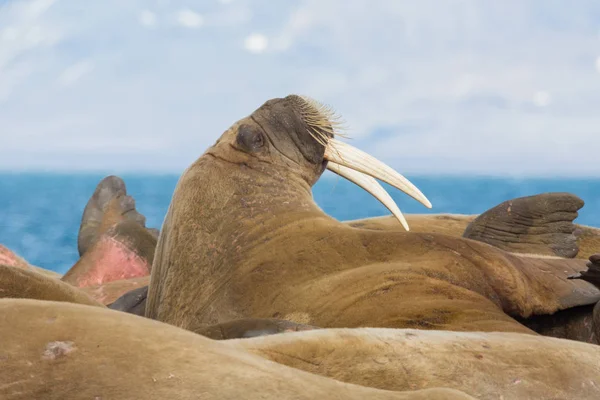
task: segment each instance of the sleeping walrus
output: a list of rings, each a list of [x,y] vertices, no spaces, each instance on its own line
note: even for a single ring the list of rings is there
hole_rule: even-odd
[[[36,300],[2,299],[0,303],[0,361],[3,367],[0,377],[0,399],[24,399],[238,399],[472,399],[597,399],[600,395],[600,347],[580,342],[514,333],[494,333],[383,329],[379,328],[327,329],[228,341],[214,341],[188,331],[152,320],[99,307]]]
[[[429,208],[430,202],[415,186],[388,166],[336,138],[336,120],[330,111],[308,98],[292,95],[285,98],[269,100],[249,116],[235,123],[196,161],[184,172],[177,185],[159,237],[153,263],[145,316],[188,329],[243,318],[276,318],[322,327],[378,327],[535,333],[522,322],[534,317],[571,309],[584,310],[586,322],[591,321],[592,305],[600,299],[600,291],[587,281],[565,279],[570,275],[585,269],[585,260],[526,256],[511,253],[478,241],[441,234],[365,229],[342,223],[326,215],[313,201],[311,188],[326,168],[364,187],[386,205],[405,227],[406,223],[400,211],[374,178],[379,179],[405,192]],[[591,325],[585,336],[595,344],[596,339]]]

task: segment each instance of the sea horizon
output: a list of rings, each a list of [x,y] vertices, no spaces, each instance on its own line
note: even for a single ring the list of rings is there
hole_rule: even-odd
[[[174,189],[181,173],[170,172],[122,172],[78,171],[70,173],[62,171],[0,171],[0,243],[14,251],[33,265],[64,273],[77,261],[77,235],[83,210],[99,181],[107,175],[118,175],[124,179],[129,194],[135,198],[138,211],[147,217],[147,227],[160,228]],[[567,192],[579,196],[585,203],[574,223],[600,228],[600,177],[577,178],[529,177],[439,174],[406,175],[432,202],[434,208],[428,209],[398,190],[386,184],[382,184],[405,214],[459,214],[468,215],[479,214],[507,200],[515,198],[549,192]],[[352,183],[331,173],[326,173],[313,188],[314,201],[330,216],[342,221],[390,215],[389,211],[369,194]]]

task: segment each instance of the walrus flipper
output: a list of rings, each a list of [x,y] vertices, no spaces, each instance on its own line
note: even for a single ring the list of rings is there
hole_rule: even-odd
[[[112,309],[125,312],[140,316],[144,316],[145,314],[146,302],[148,290],[148,285],[132,290],[124,294],[107,307]]]
[[[113,199],[117,198],[118,205],[110,205],[120,211],[114,215],[120,220],[131,220],[136,222],[145,228],[146,218],[136,210],[135,200],[127,192],[125,183],[121,177],[111,175],[106,177],[99,182],[92,196],[86,205],[82,217],[78,238],[78,249],[80,257],[89,249],[96,239],[101,233],[102,228],[109,228],[105,222],[107,208]],[[156,229],[147,229],[152,236],[157,237],[158,233]]]
[[[574,258],[579,251],[576,234],[576,225],[572,223],[578,216],[577,212],[585,203],[578,197],[569,193],[544,193],[532,196],[518,198],[506,201],[483,213],[470,223],[465,230],[463,237],[487,243],[510,252],[557,256],[568,258]]]
[[[525,266],[521,267],[521,271],[530,278],[533,284],[531,288],[540,294],[546,296],[550,296],[546,304],[551,304],[550,298],[554,298],[558,301],[557,308],[552,308],[545,310],[550,313],[575,307],[590,305],[594,304],[600,300],[600,287],[596,287],[587,282],[570,280],[568,279],[582,267],[583,261],[578,259],[573,260],[569,260],[557,258],[530,258],[529,263]],[[522,257],[521,260],[527,261],[528,257]]]
[[[122,179],[116,176],[109,176],[101,180],[86,206],[83,214],[78,237],[78,247],[81,257],[62,277],[63,281],[79,287],[90,287],[114,281],[145,276],[149,275],[159,232],[155,229],[148,229],[145,225],[146,218],[136,210],[135,200],[127,194],[125,184]]]
[[[582,271],[577,274],[569,276],[568,279],[580,279],[588,282],[594,285],[600,289],[600,253],[590,256],[588,263],[585,265],[589,268],[585,271]]]
[[[585,265],[589,268],[586,271],[582,271],[576,274],[569,276],[568,279],[579,279],[590,283],[600,289],[600,253],[590,256],[588,263]],[[592,314],[593,325],[592,330],[595,336],[595,340],[600,344],[600,301],[598,301],[593,309]]]

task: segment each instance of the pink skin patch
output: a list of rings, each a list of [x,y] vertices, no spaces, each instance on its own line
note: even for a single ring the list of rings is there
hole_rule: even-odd
[[[15,267],[25,268],[29,268],[29,264],[24,260],[18,256],[13,252],[4,246],[0,244],[0,264]]]
[[[123,295],[131,290],[137,289],[141,287],[149,285],[150,276],[146,276],[142,277],[139,277],[126,280],[122,280],[104,283],[104,284],[93,286],[89,286],[81,289],[98,301],[106,305],[107,305],[113,302]]]
[[[149,275],[150,268],[149,264],[132,250],[122,243],[109,236],[103,236],[88,252],[80,262],[85,262],[87,268],[76,278],[77,287],[86,287],[98,285],[109,282],[145,276]]]
[[[53,342],[49,342],[46,347],[41,357],[46,360],[55,360],[63,357],[77,349],[73,342],[69,341],[57,341]]]

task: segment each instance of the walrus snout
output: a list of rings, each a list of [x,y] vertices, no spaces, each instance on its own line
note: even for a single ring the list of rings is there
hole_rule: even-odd
[[[306,96],[290,95],[285,97],[268,100],[245,119],[238,121],[233,129],[227,132],[225,139],[220,147],[223,153],[227,153],[231,147],[240,151],[235,155],[217,156],[237,164],[255,167],[260,170],[268,164],[271,170],[283,166],[279,175],[301,176],[310,186],[314,185],[321,175],[327,169],[358,185],[384,204],[400,222],[406,230],[410,230],[406,220],[394,201],[377,180],[385,182],[409,195],[428,208],[432,207],[431,203],[419,189],[402,175],[378,159],[338,139],[342,125],[332,109]]]

